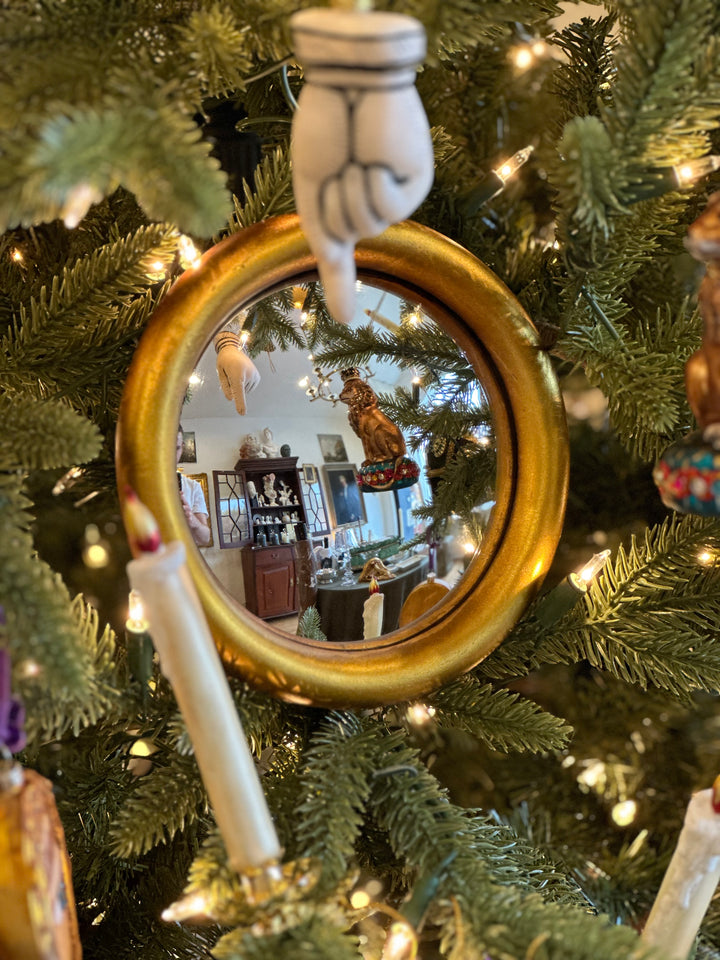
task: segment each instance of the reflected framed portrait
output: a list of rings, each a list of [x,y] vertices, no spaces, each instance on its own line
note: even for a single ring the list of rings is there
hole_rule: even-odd
[[[367,522],[363,495],[357,482],[357,469],[355,465],[350,463],[323,465],[323,477],[329,508],[331,523],[332,527],[343,527]]]
[[[211,515],[211,511],[208,480],[207,473],[198,473],[194,474],[186,473],[185,475],[188,479],[193,480],[200,484],[203,493],[208,514],[208,524],[210,531],[210,539],[208,543],[199,548],[204,549],[208,547],[212,547],[214,544],[212,523],[210,519]]]
[[[302,466],[302,473],[304,482],[311,485],[318,482],[317,468],[314,464],[304,463]]]
[[[324,463],[341,463],[346,464],[348,460],[348,456],[342,435],[337,434],[318,434],[318,440]]]

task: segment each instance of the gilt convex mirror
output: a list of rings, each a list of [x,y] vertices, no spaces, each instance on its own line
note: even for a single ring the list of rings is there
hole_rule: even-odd
[[[158,308],[137,350],[127,382],[118,431],[119,490],[130,484],[155,514],[165,540],[185,540],[190,569],[226,667],[285,699],[325,706],[376,705],[418,696],[472,667],[500,642],[536,591],[550,563],[560,533],[567,478],[567,454],[564,418],[557,385],[546,357],[538,350],[535,332],[516,300],[491,272],[458,245],[417,224],[403,223],[357,249],[359,323],[377,323],[390,344],[412,306],[476,375],[478,396],[488,416],[478,439],[492,442],[493,482],[477,506],[484,526],[480,545],[471,560],[444,557],[452,589],[441,602],[404,625],[369,641],[329,629],[327,641],[296,637],[293,618],[251,614],[241,575],[241,550],[222,548],[224,516],[217,503],[217,476],[209,481],[209,507],[214,535],[212,548],[198,548],[190,535],[178,497],[175,447],[178,421],[195,436],[198,462],[181,465],[187,473],[244,475],[238,449],[246,436],[271,425],[271,444],[289,445],[306,498],[314,467],[325,502],[327,526],[358,553],[358,546],[400,539],[385,562],[401,578],[426,562],[410,506],[434,500],[426,475],[428,449],[409,451],[424,473],[416,496],[366,493],[363,522],[340,523],[334,509],[332,482],[345,467],[361,462],[362,448],[347,422],[347,407],[327,401],[310,402],[319,356],[323,373],[338,367],[339,348],[330,335],[317,338],[295,302],[298,292],[316,290],[315,264],[294,216],[285,216],[248,228],[208,251],[199,268],[185,274]],[[295,359],[278,349],[255,357],[264,381],[247,396],[247,413],[240,417],[225,400],[229,429],[212,423],[210,388],[219,397],[213,340],[220,331],[244,328],[257,305],[287,303],[287,320],[302,334]],[[412,378],[422,373],[424,402],[443,391],[443,376],[427,377],[438,365],[435,357],[390,362],[386,356],[371,358],[366,368],[376,393],[399,392],[412,398]],[[250,509],[240,538],[251,550],[259,532]],[[320,438],[339,438],[344,442],[336,470]],[[293,524],[275,528],[292,551]],[[192,372],[199,372],[202,383],[184,399]],[[460,534],[451,523],[438,527],[447,541]],[[322,543],[322,530],[311,522],[309,533]],[[226,449],[218,449],[217,435],[226,436]],[[276,407],[263,406],[263,390]],[[292,492],[286,510],[292,517]],[[268,509],[259,519],[273,520]]]

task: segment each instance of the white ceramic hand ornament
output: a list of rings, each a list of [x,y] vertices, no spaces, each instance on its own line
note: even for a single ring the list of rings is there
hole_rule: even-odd
[[[291,19],[296,56],[303,66],[305,80],[292,126],[293,189],[301,224],[318,263],[328,308],[336,320],[347,323],[353,319],[355,296],[354,246],[358,239],[377,236],[389,225],[409,216],[425,198],[433,182],[433,149],[427,119],[414,83],[416,68],[426,53],[424,28],[416,19],[401,14],[312,8],[299,11]]]
[[[217,355],[217,372],[221,388],[227,400],[234,400],[237,413],[244,416],[246,412],[245,394],[251,391],[260,381],[260,375],[252,361],[242,349],[238,335],[229,331],[223,331],[214,337],[214,343]]]

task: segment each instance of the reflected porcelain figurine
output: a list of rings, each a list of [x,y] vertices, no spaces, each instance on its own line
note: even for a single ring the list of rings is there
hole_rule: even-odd
[[[268,426],[262,430],[261,441],[262,456],[269,458],[280,458],[280,448],[274,441],[272,432],[270,428]]]
[[[262,477],[263,483],[264,493],[269,505],[274,506],[278,497],[278,493],[274,486],[275,482],[275,473],[271,473]]]
[[[279,485],[281,489],[279,500],[280,505],[286,506],[292,503],[291,496],[292,492],[290,488],[283,480],[279,480]]]
[[[249,433],[243,437],[239,452],[240,459],[253,459],[266,458],[267,454],[263,450],[262,444],[256,434]]]

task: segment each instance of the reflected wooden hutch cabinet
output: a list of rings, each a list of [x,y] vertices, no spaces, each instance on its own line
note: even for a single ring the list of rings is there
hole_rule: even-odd
[[[253,544],[244,546],[241,551],[246,606],[249,611],[262,619],[266,619],[291,614],[298,611],[297,580],[295,570],[295,559],[292,546],[288,544],[261,546]]]
[[[264,619],[292,614],[298,610],[297,581],[293,543],[271,543],[272,534],[276,532],[279,540],[282,530],[289,530],[282,521],[283,516],[296,517],[290,524],[302,523],[309,527],[308,536],[313,537],[318,512],[312,504],[309,518],[306,508],[306,485],[297,468],[297,457],[238,460],[233,471],[213,471],[219,544],[221,549],[240,548],[246,605],[250,612]],[[274,488],[287,502],[271,504],[265,494],[263,477],[274,474]],[[262,530],[268,541],[265,546],[256,543],[256,536]]]

